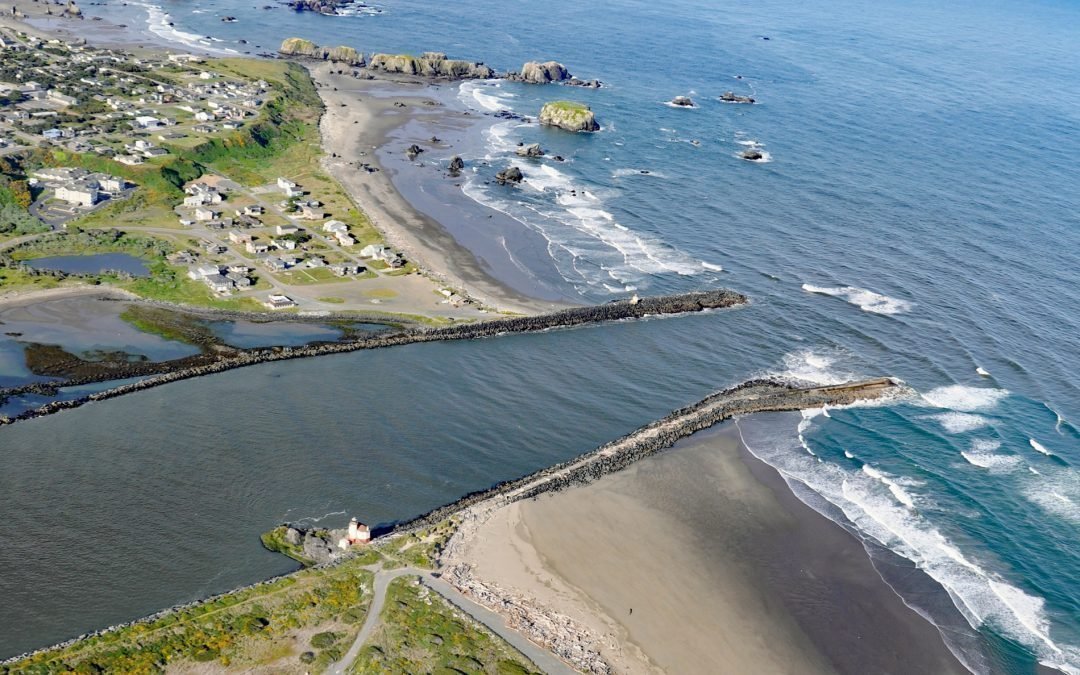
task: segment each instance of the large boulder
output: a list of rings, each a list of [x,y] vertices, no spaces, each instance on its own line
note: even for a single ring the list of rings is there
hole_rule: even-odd
[[[536,158],[543,157],[545,153],[538,142],[532,144],[520,146],[516,149],[516,153],[518,156],[530,158]]]
[[[728,103],[736,103],[751,104],[755,103],[755,98],[748,96],[737,95],[730,91],[726,91],[719,97],[721,102]]]
[[[496,180],[500,185],[504,185],[508,183],[515,184],[521,183],[524,179],[524,175],[518,167],[512,166],[500,172],[496,175]]]
[[[460,173],[465,167],[463,159],[459,156],[455,156],[450,160],[448,168],[452,175],[456,175]]]
[[[600,130],[600,126],[596,120],[595,115],[587,105],[581,103],[568,101],[554,101],[544,105],[539,116],[539,120],[542,125],[552,126],[574,132],[592,132]]]
[[[673,106],[686,107],[690,108],[695,107],[695,103],[690,97],[684,96],[675,96],[670,102]]]

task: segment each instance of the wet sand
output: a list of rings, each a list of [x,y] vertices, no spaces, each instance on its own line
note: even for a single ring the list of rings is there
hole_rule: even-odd
[[[600,643],[601,654],[618,672],[637,673],[778,673],[967,672],[946,648],[936,628],[917,615],[881,580],[859,541],[799,501],[773,470],[746,453],[730,425],[697,435],[668,452],[642,461],[589,485],[502,508],[470,538],[465,557],[479,579],[528,596],[585,626]]]
[[[439,221],[420,212],[403,197],[380,165],[376,151],[386,145],[391,134],[419,116],[430,119],[436,116],[468,118],[434,105],[428,83],[384,80],[358,80],[347,74],[339,75],[337,65],[307,63],[327,106],[320,125],[327,154],[323,166],[362,207],[391,245],[403,251],[409,259],[416,261],[429,275],[487,305],[508,311],[529,314],[540,313],[567,306],[565,302],[533,298],[494,277],[470,247],[463,246]],[[363,162],[381,170],[369,174],[360,167]],[[447,211],[445,218],[460,217]],[[484,209],[479,204],[464,208]],[[391,97],[384,94],[387,90],[395,92]]]

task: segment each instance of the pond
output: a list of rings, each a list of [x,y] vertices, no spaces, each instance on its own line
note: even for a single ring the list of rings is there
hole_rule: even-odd
[[[118,253],[105,253],[101,254],[43,257],[25,261],[27,265],[35,269],[46,270],[56,270],[71,274],[99,274],[112,270],[124,272],[133,276],[140,277],[150,276],[146,261],[128,254]]]

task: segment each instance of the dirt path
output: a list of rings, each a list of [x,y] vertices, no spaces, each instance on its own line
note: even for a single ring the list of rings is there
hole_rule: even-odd
[[[437,593],[454,606],[485,626],[528,658],[544,672],[550,675],[571,675],[577,672],[555,656],[535,644],[518,632],[509,627],[502,617],[469,599],[446,582],[434,576],[430,571],[412,567],[405,567],[388,570],[376,565],[364,568],[374,571],[373,598],[363,625],[352,645],[340,661],[331,665],[326,672],[335,675],[342,675],[347,672],[378,626],[381,612],[385,604],[388,587],[393,580],[405,576],[419,576],[426,587]]]

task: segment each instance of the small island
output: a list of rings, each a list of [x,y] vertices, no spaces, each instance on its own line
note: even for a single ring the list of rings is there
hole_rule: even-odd
[[[574,132],[594,132],[601,129],[591,108],[583,103],[567,101],[554,101],[544,105],[539,116],[539,120],[542,125],[551,126]]]

